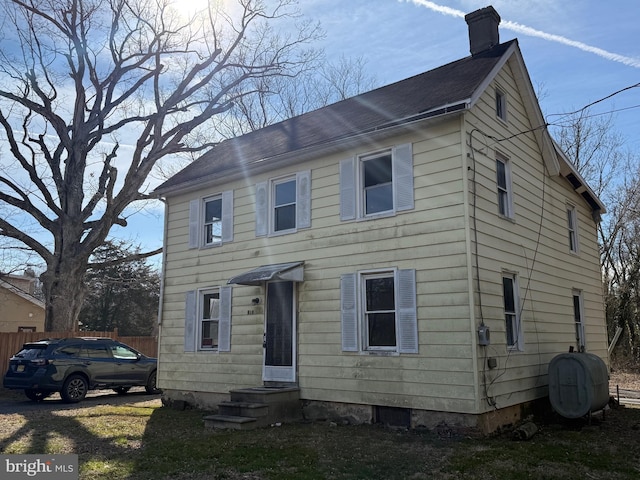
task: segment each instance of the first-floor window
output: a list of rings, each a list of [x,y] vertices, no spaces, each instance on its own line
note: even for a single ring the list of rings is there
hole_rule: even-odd
[[[519,302],[517,280],[516,274],[503,274],[502,280],[503,288],[503,295],[506,335],[507,345],[509,349],[522,350],[522,330],[519,307]]]
[[[220,294],[218,289],[213,290],[200,291],[200,299],[201,303],[200,334],[199,336],[201,349],[218,348],[218,329],[220,310]]]
[[[362,296],[364,300],[364,315],[366,339],[366,349],[396,349],[396,314],[394,276],[393,272],[376,274],[363,275],[361,284],[363,289]]]
[[[343,351],[418,353],[418,342],[415,270],[397,270],[393,269],[345,274],[341,278],[341,293],[342,347]]]
[[[573,294],[573,305],[576,341],[576,345],[579,351],[584,351],[585,347],[585,337],[583,317],[584,317],[583,312],[583,301],[582,292],[574,289]]]
[[[230,351],[231,333],[231,315],[232,287],[228,286],[204,288],[186,292],[185,307],[184,352],[205,351],[216,351],[223,352]]]

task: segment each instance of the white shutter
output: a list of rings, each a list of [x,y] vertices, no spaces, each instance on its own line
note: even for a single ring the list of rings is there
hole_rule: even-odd
[[[357,287],[356,274],[345,274],[341,276],[341,320],[342,342],[342,351],[358,351],[358,333],[357,302]]]
[[[218,351],[222,352],[226,352],[230,351],[231,333],[231,316],[232,294],[232,287],[230,286],[220,287],[220,312],[218,332]]]
[[[412,144],[408,143],[395,146],[393,150],[393,177],[394,203],[396,211],[410,210],[414,208],[414,189]]]
[[[222,230],[221,234],[223,243],[232,242],[233,240],[234,221],[233,202],[233,190],[222,192]]]
[[[399,270],[397,276],[397,303],[398,325],[398,349],[399,353],[418,353],[418,339],[417,318],[415,270]]]
[[[185,298],[185,316],[184,339],[184,352],[195,352],[197,324],[196,317],[197,319],[197,292],[193,290],[186,292]]]
[[[190,249],[193,248],[198,248],[200,245],[200,211],[201,199],[191,200],[189,204],[189,241],[188,245]]]
[[[297,173],[296,178],[296,228],[309,228],[311,225],[311,172],[309,170]]]
[[[356,162],[354,157],[340,161],[340,219],[344,221],[347,220],[352,220],[356,218],[356,170],[355,172]]]
[[[262,182],[255,185],[256,192],[255,190],[256,212],[256,236],[265,236],[268,232],[268,197],[267,182]]]

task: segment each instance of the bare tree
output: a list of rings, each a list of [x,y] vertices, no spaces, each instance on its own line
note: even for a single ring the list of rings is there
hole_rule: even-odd
[[[314,60],[307,63],[306,68],[294,77],[261,77],[253,80],[253,94],[242,96],[225,115],[224,119],[216,124],[217,129],[215,133],[220,137],[227,138],[244,134],[292,117],[297,116],[372,89],[376,83],[375,79],[365,73],[366,62],[361,58],[349,58],[342,56],[335,62],[327,61],[323,53],[318,51],[318,55]]]
[[[160,159],[177,154],[201,151],[211,144],[189,141],[231,107],[254,90],[256,80],[296,74],[315,53],[300,48],[317,36],[317,27],[309,23],[291,27],[292,0],[263,1],[210,2],[209,10],[189,19],[182,17],[171,0],[1,0],[5,25],[0,51],[0,124],[12,159],[9,163],[5,155],[0,180],[0,209],[13,214],[0,217],[0,236],[12,238],[39,255],[47,267],[41,278],[44,288],[47,330],[71,330],[77,328],[77,319],[86,293],[83,279],[91,254],[105,242],[113,225],[125,225],[128,206],[145,200],[149,174]],[[16,212],[29,219],[35,233],[11,220]],[[279,22],[286,23],[279,33],[272,27]]]

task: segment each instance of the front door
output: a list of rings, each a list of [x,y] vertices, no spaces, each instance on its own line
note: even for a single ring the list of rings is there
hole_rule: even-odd
[[[296,334],[295,303],[295,289],[294,282],[267,282],[265,324],[263,381],[274,382],[296,382],[296,346],[295,342]]]

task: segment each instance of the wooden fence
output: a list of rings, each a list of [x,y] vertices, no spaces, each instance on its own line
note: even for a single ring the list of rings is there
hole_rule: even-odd
[[[0,332],[0,375],[4,375],[8,368],[9,358],[21,349],[23,344],[47,338],[91,337],[107,337],[112,338],[128,345],[147,356],[156,357],[158,349],[157,337],[145,336],[137,336],[131,337],[119,336],[117,331],[113,332],[79,332]]]

